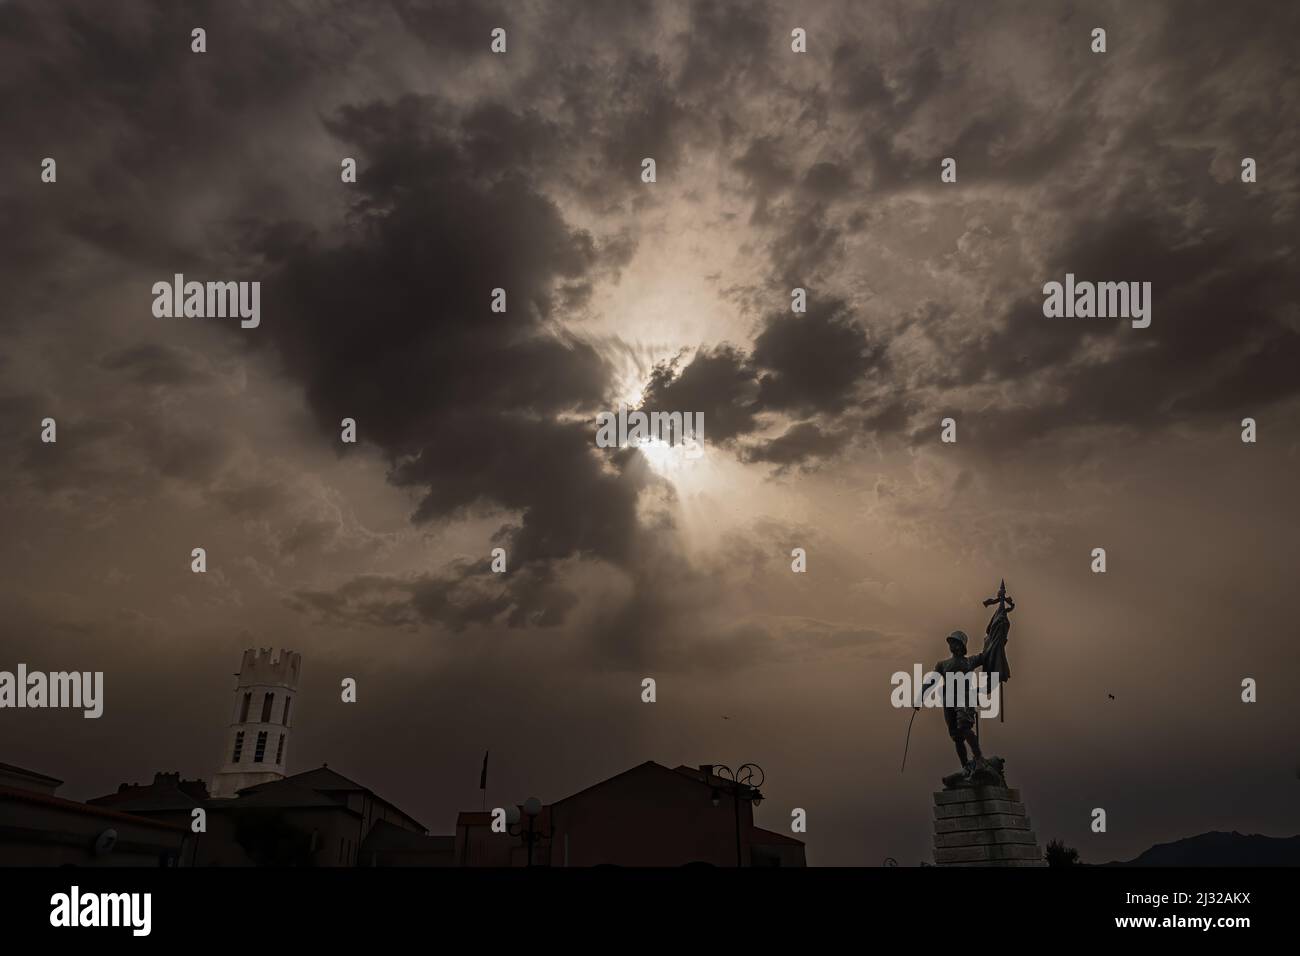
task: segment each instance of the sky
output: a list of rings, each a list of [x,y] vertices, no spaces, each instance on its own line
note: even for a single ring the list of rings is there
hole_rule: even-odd
[[[217,770],[241,650],[272,645],[304,655],[290,768],[331,765],[443,834],[480,801],[478,768],[490,747],[489,804],[559,799],[637,764],[759,763],[767,773],[758,825],[785,832],[801,807],[810,865],[929,861],[932,792],[958,764],[938,713],[920,713],[900,772],[910,710],[892,707],[890,675],[946,657],[945,635],[962,628],[977,648],[1000,579],[1014,598],[1004,721],[981,726],[985,751],[1002,755],[1042,843],[1061,838],[1090,862],[1132,858],[1151,845],[1216,829],[1287,836],[1300,832],[1294,596],[1300,421],[1297,219],[1300,8],[1291,3],[579,2],[6,2],[0,19],[0,669],[104,671],[105,712],[0,711],[0,759],[67,780],[62,795],[88,799],[165,770],[208,779]],[[1151,324],[1043,315],[1043,284],[1065,278],[1152,283]],[[703,413],[704,450],[596,447],[596,415],[623,407]],[[261,322],[153,315],[153,283],[188,280],[261,282]],[[191,573],[194,547],[206,549],[207,573]],[[57,443],[41,442],[43,418],[56,419]],[[358,442],[341,442],[342,419],[355,419]]]

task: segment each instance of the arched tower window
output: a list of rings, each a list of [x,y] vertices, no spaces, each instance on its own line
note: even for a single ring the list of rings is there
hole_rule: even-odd
[[[241,723],[247,722],[251,701],[252,694],[249,692],[243,695],[239,721]]]
[[[275,761],[277,764],[281,764],[283,760],[283,756],[285,740],[285,734],[280,732]]]
[[[265,730],[258,733],[254,759],[255,764],[264,762],[265,753],[268,734]]]
[[[261,720],[262,723],[270,723],[274,697],[273,693],[267,692],[264,698]]]
[[[242,730],[236,733],[233,753],[232,758],[232,763],[238,763],[241,757],[245,734]]]
[[[290,706],[292,698],[286,694],[284,705],[282,719],[282,724],[287,727],[289,722]]]

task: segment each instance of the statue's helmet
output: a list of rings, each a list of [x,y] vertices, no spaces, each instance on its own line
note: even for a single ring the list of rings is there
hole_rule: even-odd
[[[954,645],[959,646],[964,655],[967,649],[968,641],[967,635],[962,630],[955,630],[947,637],[947,641],[950,647]]]

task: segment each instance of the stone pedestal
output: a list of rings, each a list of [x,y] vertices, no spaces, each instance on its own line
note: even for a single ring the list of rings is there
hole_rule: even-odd
[[[1046,866],[1018,790],[1004,787],[989,786],[934,792],[934,863],[939,866]]]

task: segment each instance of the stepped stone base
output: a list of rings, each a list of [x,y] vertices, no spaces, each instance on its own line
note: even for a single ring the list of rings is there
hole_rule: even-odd
[[[934,859],[937,866],[1046,866],[1019,792],[1011,788],[990,786],[934,792]]]

